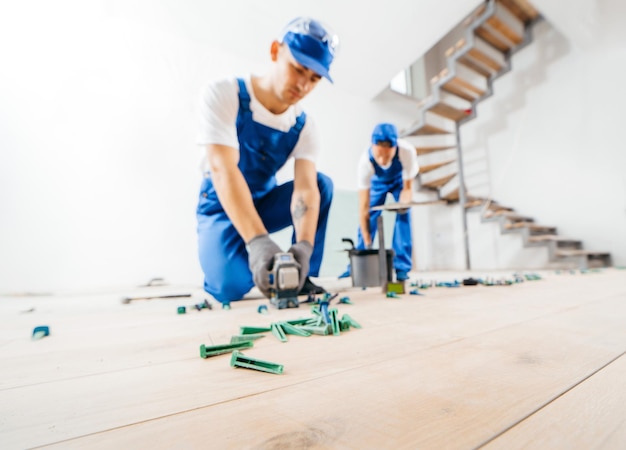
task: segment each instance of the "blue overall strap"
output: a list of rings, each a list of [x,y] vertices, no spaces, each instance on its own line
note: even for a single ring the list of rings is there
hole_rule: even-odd
[[[295,120],[293,125],[285,132],[255,121],[251,109],[251,102],[252,92],[249,92],[243,79],[237,79],[239,90],[239,109],[236,121],[236,126],[240,152],[238,166],[246,181],[255,200],[264,196],[277,185],[276,173],[286,162],[295,148],[306,121],[306,114],[302,112]]]
[[[306,114],[307,113],[303,112],[296,118],[296,122],[294,125],[291,129],[299,135],[299,134],[303,128],[306,122]]]
[[[246,88],[244,80],[240,78],[236,78],[239,86],[239,102],[240,106],[244,111],[249,112],[250,110],[250,102],[251,100]]]

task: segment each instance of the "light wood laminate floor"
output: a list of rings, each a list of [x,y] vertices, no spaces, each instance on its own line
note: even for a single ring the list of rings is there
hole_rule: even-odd
[[[335,336],[290,336],[285,344],[269,333],[243,354],[285,365],[281,375],[230,367],[230,353],[202,360],[198,346],[228,343],[241,326],[268,326],[273,322],[311,316],[310,306],[259,314],[257,308],[268,300],[253,298],[234,303],[229,311],[213,302],[213,309],[177,314],[177,306],[194,304],[205,298],[199,289],[171,286],[124,289],[93,293],[0,297],[0,449],[438,449],[626,449],[626,270],[607,269],[584,274],[539,272],[543,279],[502,286],[437,287],[419,290],[423,296],[403,295],[396,299],[386,298],[378,288],[351,288],[348,280],[331,281],[326,285],[354,303],[333,305],[363,325]],[[191,298],[134,301],[125,305],[119,300],[128,295],[193,293]],[[32,341],[31,332],[37,325],[49,325],[51,336]],[[448,282],[459,276],[440,274],[419,274],[420,278]]]

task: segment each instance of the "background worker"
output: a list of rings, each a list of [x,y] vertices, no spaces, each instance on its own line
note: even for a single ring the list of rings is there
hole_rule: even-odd
[[[207,167],[201,188],[197,210],[199,257],[204,276],[204,289],[221,303],[240,299],[255,285],[269,298],[269,276],[275,254],[284,251],[269,237],[272,233],[293,225],[293,244],[288,250],[300,266],[300,294],[323,293],[324,289],[312,283],[309,276],[318,277],[321,263],[329,209],[332,201],[333,185],[329,177],[316,171],[316,161],[319,151],[319,140],[314,121],[302,111],[299,102],[311,92],[323,77],[332,82],[329,72],[338,42],[337,37],[318,21],[307,18],[298,18],[289,23],[278,39],[270,44],[271,65],[267,73],[261,76],[251,75],[240,79],[232,78],[209,83],[202,94],[200,128],[197,143],[206,148]],[[276,173],[290,158],[294,158],[294,180],[277,185]]]
[[[356,249],[371,248],[377,229],[377,218],[383,212],[379,210],[371,211],[372,207],[384,205],[387,194],[391,194],[396,202],[411,203],[413,195],[413,181],[419,170],[416,149],[408,141],[399,139],[396,126],[389,123],[379,123],[373,130],[370,148],[361,155],[357,168],[357,178],[359,194],[359,225]],[[395,255],[393,260],[397,281],[405,281],[412,266],[412,243],[410,215],[407,208],[396,215],[392,245]],[[350,266],[340,277],[350,276]]]

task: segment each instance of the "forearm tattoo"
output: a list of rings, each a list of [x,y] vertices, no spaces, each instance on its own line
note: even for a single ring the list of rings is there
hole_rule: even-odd
[[[293,219],[299,222],[301,218],[302,219],[309,209],[302,198],[301,197],[297,199],[297,200],[293,210]]]

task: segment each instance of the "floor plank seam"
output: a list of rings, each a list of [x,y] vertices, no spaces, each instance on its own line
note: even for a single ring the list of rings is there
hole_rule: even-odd
[[[144,369],[148,366],[136,366],[100,372],[96,372],[73,377],[61,378],[55,380],[45,381],[30,384],[7,387],[8,388],[0,388],[0,393],[17,389],[29,388],[35,386],[45,385],[50,384],[81,379],[103,375],[107,375],[142,369]],[[186,358],[155,363],[151,363],[148,367],[162,366],[187,361],[191,361],[196,359],[194,356]]]
[[[626,355],[626,350],[620,354],[608,361],[608,362],[597,369],[552,398],[548,400],[548,401],[509,426],[497,433],[484,442],[475,447],[476,450],[482,448],[491,443],[528,419],[571,391],[618,360]]]
[[[175,412],[130,423],[123,425],[80,435],[28,448],[25,450],[33,450],[42,449],[51,446],[65,443],[110,432],[127,428],[160,420],[209,408],[232,402],[237,401],[275,391],[284,389],[286,387],[291,387],[310,382],[337,375],[337,373],[353,370],[353,368],[338,372],[313,379],[309,379],[288,385],[282,385],[278,387],[231,398],[213,403]]]

